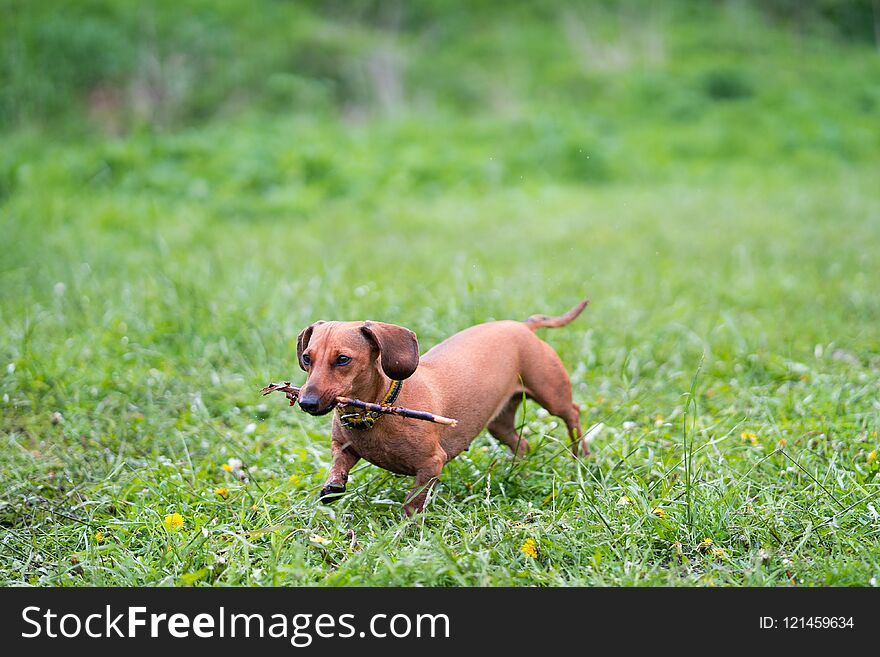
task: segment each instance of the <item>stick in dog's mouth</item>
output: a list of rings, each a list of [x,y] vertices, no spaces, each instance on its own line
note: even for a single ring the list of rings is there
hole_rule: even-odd
[[[430,422],[453,427],[457,425],[458,420],[423,411],[394,406],[377,404],[341,396],[336,398],[337,406],[351,406],[365,410],[386,414],[393,415]],[[295,405],[299,396],[300,388],[290,385],[290,381],[281,383],[271,383],[260,390],[263,396],[277,391],[285,394],[291,406]]]

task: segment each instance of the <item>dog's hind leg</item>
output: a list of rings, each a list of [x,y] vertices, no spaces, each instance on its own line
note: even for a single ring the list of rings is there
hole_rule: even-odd
[[[583,436],[583,432],[580,420],[580,407],[570,399],[566,402],[544,404],[540,402],[536,396],[536,400],[551,414],[561,419],[566,425],[571,442],[571,450],[573,455],[577,458],[579,449],[582,456],[589,456],[590,452],[588,442]]]
[[[564,416],[560,416],[565,422],[568,429],[571,440],[571,447],[574,455],[576,458],[579,446],[582,456],[586,457],[590,455],[590,451],[588,441],[583,435],[583,431],[580,419],[580,406],[572,401],[571,404],[571,409],[568,414]]]
[[[580,418],[580,407],[572,400],[572,385],[565,369],[557,354],[547,345],[542,342],[543,358],[539,359],[540,367],[528,367],[522,374],[527,393],[532,398],[552,415],[561,419],[566,425],[571,442],[572,453],[577,457],[579,449],[583,456],[589,456],[589,446],[584,438]]]
[[[488,424],[487,429],[492,436],[510,447],[515,457],[521,457],[526,455],[530,448],[529,443],[516,430],[515,423],[516,413],[523,400],[522,395],[514,395],[504,406],[495,418]]]

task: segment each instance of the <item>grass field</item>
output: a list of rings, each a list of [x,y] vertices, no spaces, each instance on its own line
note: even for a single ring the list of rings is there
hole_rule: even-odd
[[[631,26],[633,3],[597,14],[501,14],[435,16],[436,31],[404,25],[392,36],[366,21],[336,21],[316,10],[271,3],[268,22],[300,18],[321,29],[300,31],[328,46],[339,66],[287,79],[305,109],[284,112],[288,92],[254,90],[252,104],[203,115],[224,94],[219,66],[208,71],[198,97],[182,97],[149,119],[126,107],[90,112],[35,85],[40,59],[5,59],[18,85],[1,98],[6,124],[0,140],[0,469],[0,584],[47,586],[102,585],[876,585],[880,572],[880,402],[877,395],[880,372],[880,57],[873,45],[817,27],[804,33],[735,2],[687,13],[683,4]],[[521,419],[534,451],[521,462],[485,433],[446,467],[427,512],[409,521],[400,506],[412,482],[362,462],[354,471],[347,496],[329,508],[316,502],[329,461],[329,419],[308,416],[258,392],[269,381],[304,379],[295,362],[295,336],[315,319],[376,319],[415,329],[423,351],[473,322],[561,313],[586,296],[593,303],[574,325],[541,333],[567,364],[586,427],[594,427],[593,456],[578,464],[567,453],[564,427],[529,404]],[[214,57],[224,61],[223,34],[258,40],[259,18],[211,14],[210,3],[195,3],[194,24],[219,35]],[[352,61],[390,41],[407,63],[399,80],[343,76]],[[96,37],[114,2],[89,2],[70,33]],[[19,7],[20,26],[43,25],[40,13]],[[265,54],[240,66],[282,66]]]

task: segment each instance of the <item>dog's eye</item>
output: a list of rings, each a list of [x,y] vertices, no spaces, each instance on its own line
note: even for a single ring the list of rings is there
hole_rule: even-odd
[[[302,362],[305,366],[309,366],[311,363],[310,355],[304,354],[301,356]]]
[[[351,357],[344,355],[339,355],[336,359],[335,364],[341,366],[346,365],[352,361]]]

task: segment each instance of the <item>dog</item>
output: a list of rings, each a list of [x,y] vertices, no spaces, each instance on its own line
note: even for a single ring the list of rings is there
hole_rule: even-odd
[[[453,335],[420,356],[416,333],[402,326],[374,321],[343,322],[318,320],[297,335],[297,360],[308,377],[299,394],[299,406],[310,415],[322,416],[336,409],[332,423],[332,465],[319,496],[323,502],[333,501],[345,491],[350,470],[361,458],[394,473],[415,476],[415,486],[405,499],[404,508],[408,516],[423,509],[430,490],[446,463],[465,450],[484,428],[511,449],[515,458],[528,454],[529,444],[515,429],[515,414],[524,394],[564,422],[571,438],[573,454],[590,455],[580,422],[580,407],[573,401],[571,381],[556,351],[535,334],[536,329],[563,327],[578,317],[590,301],[585,300],[560,317],[533,315],[524,321],[506,320],[478,324]],[[456,418],[459,422],[453,427],[409,420],[398,416],[365,413],[354,408],[337,408],[337,395],[413,408]]]

